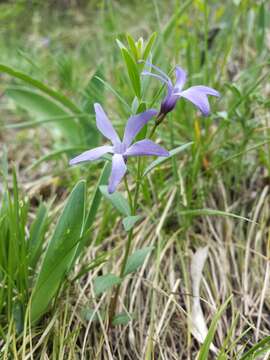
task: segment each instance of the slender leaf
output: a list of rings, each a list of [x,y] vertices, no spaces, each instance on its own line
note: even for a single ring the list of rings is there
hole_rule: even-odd
[[[176,12],[173,13],[173,14],[163,29],[162,34],[162,36],[157,43],[153,56],[154,59],[156,60],[159,56],[161,52],[160,50],[163,43],[164,42],[166,43],[177,24],[177,23],[181,17],[192,3],[193,3],[193,0],[187,0],[179,6]]]
[[[138,60],[139,55],[138,52],[135,41],[134,41],[133,37],[129,34],[126,35],[129,46],[130,49],[133,55],[134,59]]]
[[[156,39],[157,35],[157,34],[155,31],[150,37],[146,46],[145,47],[143,54],[143,59],[146,60],[148,59],[150,53]]]
[[[56,227],[53,235],[50,241],[37,279],[34,287],[31,299],[31,318],[32,322],[38,320],[42,314],[43,314],[62,283],[64,277],[69,269],[76,251],[82,232],[85,207],[85,182],[81,180],[75,187],[70,195],[66,205]]]
[[[95,78],[103,84],[105,88],[106,88],[112,92],[127,109],[130,113],[131,109],[129,105],[125,100],[120,94],[120,93],[115,90],[110,84],[100,77],[99,76],[95,76]]]
[[[251,349],[250,349],[241,356],[240,360],[253,360],[257,359],[257,357],[263,353],[260,352],[265,352],[270,350],[270,336],[268,336],[264,338],[256,344],[251,347]]]
[[[55,126],[57,125],[58,131],[58,135],[60,138],[64,134],[71,144],[81,144],[82,142],[81,130],[80,125],[76,122],[74,118],[70,118],[71,113],[60,104],[51,98],[46,95],[37,92],[27,88],[19,87],[9,87],[6,91],[6,95],[14,100],[18,105],[22,107],[30,113],[36,117],[34,118],[40,121],[44,118],[49,118],[66,117],[66,120],[56,121],[52,124]]]
[[[41,157],[36,161],[31,164],[27,169],[28,171],[38,166],[42,163],[46,161],[48,161],[55,158],[59,158],[59,156],[64,154],[68,155],[69,154],[73,154],[76,152],[81,151],[79,152],[84,151],[88,148],[85,147],[78,146],[74,147],[62,148],[61,149],[53,151]]]
[[[210,346],[213,340],[218,322],[220,319],[222,315],[232,298],[232,296],[230,296],[226,301],[219,309],[217,313],[215,315],[210,325],[208,333],[200,350],[198,356],[198,360],[204,360],[209,358],[209,354]]]
[[[56,100],[75,113],[81,113],[80,109],[72,102],[66,97],[58,92],[52,89],[43,83],[29,76],[29,75],[22,72],[16,70],[6,65],[2,64],[0,64],[0,72],[6,73],[7,74],[15,78],[19,79],[32,86],[40,90]]]
[[[32,224],[30,229],[29,246],[29,255],[30,257],[29,262],[31,267],[35,267],[36,264],[41,254],[45,231],[46,231],[48,211],[46,207],[42,202],[40,206],[39,206],[36,218]]]
[[[83,92],[82,107],[83,111],[88,115],[82,123],[84,134],[87,144],[94,146],[98,145],[100,138],[100,133],[97,131],[94,119],[95,119],[94,103],[98,102],[99,103],[104,103],[104,84],[97,79],[103,76],[103,69],[100,65],[89,81],[86,87]]]
[[[138,67],[136,63],[126,48],[122,48],[121,51],[123,57],[126,64],[129,76],[135,95],[140,99],[141,97],[141,92],[140,75],[138,69]]]
[[[84,232],[88,232],[95,219],[101,200],[102,196],[99,187],[107,183],[110,174],[110,170],[111,168],[110,163],[106,162],[104,166],[101,174],[97,183],[88,212],[85,217]],[[92,236],[90,235],[80,241],[74,261],[75,261],[82,251],[83,248],[89,246],[92,240]]]
[[[86,216],[85,229],[86,231],[91,226],[95,218],[98,208],[99,207],[102,195],[101,196],[100,186],[104,186],[108,181],[110,174],[111,168],[111,164],[107,162],[106,162],[104,166],[101,174],[95,188],[95,192],[94,192],[89,210]]]

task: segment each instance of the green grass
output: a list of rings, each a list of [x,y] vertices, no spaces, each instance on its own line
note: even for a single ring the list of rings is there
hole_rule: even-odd
[[[65,9],[60,1],[57,6],[36,3],[31,7],[25,2],[0,4],[0,20],[5,25],[0,29],[1,117],[1,146],[0,226],[0,358],[7,359],[168,359],[267,359],[269,355],[269,174],[270,167],[269,106],[269,5],[262,1],[165,1],[133,2],[100,1],[86,2],[80,6],[73,2]],[[126,204],[128,196],[123,182],[119,190],[123,196],[112,198],[98,188],[106,183],[108,169],[100,162],[74,168],[68,167],[68,158],[103,141],[94,130],[93,102],[101,102],[121,135],[126,120],[135,106],[134,95],[138,97],[142,107],[158,107],[164,93],[160,84],[152,79],[140,88],[134,68],[132,61],[115,40],[128,47],[127,32],[136,40],[143,36],[144,46],[155,31],[157,35],[152,51],[154,63],[170,73],[176,63],[188,70],[188,85],[203,84],[217,88],[222,94],[220,101],[211,98],[212,116],[202,119],[191,104],[183,100],[158,128],[155,138],[170,150],[190,144],[166,161],[151,165],[152,160],[145,160],[142,165],[148,169],[142,179],[136,219],[130,217]],[[122,217],[126,226],[133,226],[132,258],[128,261],[133,270],[123,281],[119,278],[127,236]],[[116,286],[120,280],[119,301],[114,327],[108,331],[108,314],[113,282]],[[79,180],[86,180],[86,195],[81,188],[81,211],[71,205],[67,215],[65,204],[72,199],[72,189]],[[34,305],[39,308],[36,322],[31,317],[31,303],[38,289],[37,282],[48,287],[41,299],[34,298]],[[135,190],[136,161],[130,161],[127,182],[132,195]],[[84,213],[84,225],[77,220],[73,235],[63,235],[77,213]],[[68,257],[77,249],[70,259],[63,259],[52,250],[62,246]],[[46,260],[49,252],[55,257],[53,266]],[[194,291],[197,280],[199,289],[200,305]],[[39,279],[54,281],[55,289]],[[199,249],[207,247],[204,259]],[[47,295],[50,301],[42,307]]]

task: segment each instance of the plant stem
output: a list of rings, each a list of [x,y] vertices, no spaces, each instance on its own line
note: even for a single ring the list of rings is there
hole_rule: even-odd
[[[121,283],[119,284],[118,284],[116,288],[112,299],[110,304],[109,311],[109,327],[113,326],[112,325],[112,322],[115,315],[120,288]],[[125,250],[124,258],[121,265],[120,276],[121,280],[123,277],[124,273],[128,257],[131,245],[133,232],[133,228],[129,231],[127,243]]]
[[[142,174],[141,169],[142,165],[141,158],[138,158],[137,167],[136,187],[135,190],[134,200],[132,201],[131,193],[130,193],[127,180],[125,176],[125,184],[128,195],[129,202],[131,210],[131,214],[134,216],[136,213],[139,195],[139,191],[141,182],[141,176]],[[129,230],[127,242],[126,244],[124,257],[121,266],[120,272],[120,276],[121,280],[123,279],[126,266],[131,246],[132,242],[133,234],[133,229]],[[121,283],[116,286],[109,308],[109,327],[111,327],[113,319],[115,315]],[[160,117],[158,117],[156,122],[150,133],[149,138],[152,138],[155,132],[157,127],[164,118],[166,116],[162,114]]]
[[[163,121],[166,116],[166,114],[162,114],[162,113],[158,115],[156,119],[155,124],[150,133],[149,138],[151,139],[153,136],[159,124]]]
[[[125,177],[125,184],[128,194],[128,195],[130,206],[132,210],[132,215],[135,215],[136,213],[138,199],[140,184],[141,164],[141,160],[142,159],[138,158],[138,165],[137,172],[136,185],[134,199],[132,203],[132,198],[129,189],[127,180]],[[133,234],[133,228],[129,230],[127,242],[126,244],[124,257],[121,265],[120,274],[120,278],[122,279],[123,278],[127,262],[131,246]],[[120,288],[121,283],[117,285],[117,286],[110,304],[109,311],[109,327],[111,327],[117,306],[118,299]]]

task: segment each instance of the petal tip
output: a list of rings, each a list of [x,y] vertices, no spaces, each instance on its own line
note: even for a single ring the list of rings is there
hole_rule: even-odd
[[[154,116],[159,112],[155,109],[149,109],[150,114],[153,116]]]
[[[210,111],[202,111],[201,109],[201,112],[204,117],[208,117],[211,113]]]
[[[108,193],[111,194],[115,192],[115,188],[113,186],[109,185],[108,188]]]

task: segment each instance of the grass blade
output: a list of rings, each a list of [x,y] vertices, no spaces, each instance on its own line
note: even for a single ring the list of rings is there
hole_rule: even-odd
[[[230,296],[226,301],[220,308],[214,317],[209,328],[209,330],[204,342],[199,352],[198,356],[198,360],[204,360],[209,358],[209,354],[210,346],[213,340],[215,333],[217,325],[217,324],[226,308],[232,298],[232,296]]]

